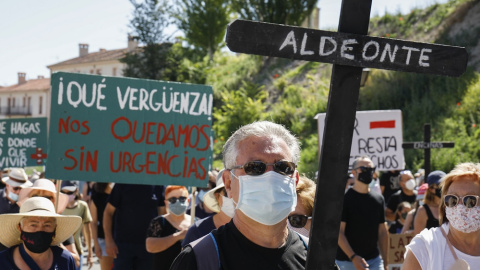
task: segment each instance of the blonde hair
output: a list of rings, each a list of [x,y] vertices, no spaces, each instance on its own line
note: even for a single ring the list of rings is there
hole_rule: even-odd
[[[316,184],[310,179],[305,176],[300,176],[299,180],[296,187],[296,192],[299,198],[300,202],[306,211],[308,216],[312,216],[313,210],[314,201],[316,192]]]
[[[480,163],[473,163],[470,162],[466,163],[457,164],[454,169],[445,176],[440,184],[442,190],[441,195],[442,193],[442,198],[446,195],[449,189],[453,182],[461,178],[467,177],[476,182],[480,183]],[[441,224],[448,222],[448,218],[446,216],[446,207],[444,201],[445,200],[441,200],[439,218],[440,225]]]

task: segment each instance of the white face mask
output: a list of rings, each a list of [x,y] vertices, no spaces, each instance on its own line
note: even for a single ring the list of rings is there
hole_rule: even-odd
[[[265,225],[273,225],[278,223],[283,220],[296,208],[297,198],[295,187],[295,179],[272,171],[268,172],[258,176],[243,175],[238,177],[231,173],[239,182],[239,198],[235,208],[243,212],[247,216],[255,221]]]
[[[446,207],[446,215],[449,221],[453,228],[464,233],[469,233],[474,232],[480,230],[480,206],[476,206],[472,208],[466,208],[462,203],[458,203],[455,207]]]
[[[235,206],[232,199],[224,196],[222,196],[222,202],[221,211],[223,212],[228,216],[232,218],[233,218],[235,210]]]
[[[412,179],[408,180],[405,184],[406,188],[409,190],[414,190],[414,189],[416,185],[416,183],[414,179]]]

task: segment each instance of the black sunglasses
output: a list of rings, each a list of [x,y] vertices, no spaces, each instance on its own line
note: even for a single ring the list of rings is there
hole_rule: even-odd
[[[444,198],[445,205],[448,207],[455,207],[460,201],[467,208],[471,208],[476,207],[480,198],[480,197],[475,195],[468,195],[461,197],[454,195],[449,194],[451,195],[445,195]]]
[[[371,167],[361,166],[353,169],[359,169],[363,172],[374,172],[376,168],[377,167]]]
[[[280,161],[273,163],[265,163],[261,161],[250,161],[252,162],[248,162],[243,165],[235,166],[230,169],[230,170],[237,169],[244,169],[245,173],[248,175],[252,175],[256,176],[261,175],[266,172],[267,166],[268,166],[272,165],[275,172],[285,175],[290,175],[294,173],[296,166],[296,164],[292,162],[286,161]]]
[[[11,188],[15,191],[21,190],[23,188],[19,186],[15,187],[13,187]]]
[[[180,197],[172,197],[168,199],[167,200],[172,204],[176,203],[178,199],[181,203],[184,203],[186,201],[187,197],[182,196]]]
[[[290,215],[289,217],[288,215],[288,220],[291,226],[297,228],[301,228],[305,226],[308,220],[312,218],[311,216],[309,217],[305,215]]]
[[[76,192],[68,191],[63,191],[61,192],[67,195],[72,195]]]

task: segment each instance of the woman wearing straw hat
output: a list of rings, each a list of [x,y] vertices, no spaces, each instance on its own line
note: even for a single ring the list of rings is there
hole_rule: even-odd
[[[69,237],[78,229],[81,224],[81,218],[76,216],[63,216],[56,213],[52,202],[46,198],[40,197],[35,197],[25,201],[20,208],[20,213],[0,215],[0,224],[2,224],[2,232],[0,235],[0,242],[10,248],[0,253],[0,269],[29,269],[33,270],[54,269],[66,269],[64,270],[76,269],[75,263],[73,258],[68,251],[57,246]]]

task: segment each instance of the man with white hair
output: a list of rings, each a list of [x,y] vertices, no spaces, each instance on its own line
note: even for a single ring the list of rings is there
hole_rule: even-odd
[[[233,269],[305,269],[307,253],[307,240],[287,227],[287,216],[295,209],[297,197],[295,187],[299,177],[296,167],[300,159],[300,148],[298,140],[287,129],[281,125],[266,121],[262,121],[245,125],[238,130],[227,140],[223,150],[223,161],[225,169],[223,177],[226,192],[228,197],[232,199],[235,206],[235,215],[230,222],[202,238],[187,245],[173,263],[171,269]]]

